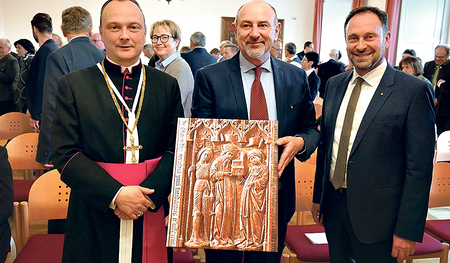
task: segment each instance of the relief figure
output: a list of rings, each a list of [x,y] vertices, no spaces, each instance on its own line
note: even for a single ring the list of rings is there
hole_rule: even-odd
[[[266,191],[269,181],[269,169],[263,162],[263,153],[257,149],[249,150],[248,158],[252,165],[249,169],[248,176],[245,181],[242,192],[240,206],[240,235],[234,242],[237,247],[242,249],[245,248],[252,250],[258,250],[262,249],[264,242],[264,223],[267,203],[266,202]]]
[[[213,227],[213,239],[211,242],[211,247],[218,247],[223,248],[234,247],[233,240],[238,237],[239,232],[236,221],[237,205],[237,197],[236,185],[241,175],[232,173],[232,166],[233,160],[238,154],[238,149],[232,144],[224,144],[222,146],[221,155],[211,164],[211,181],[214,182],[215,192],[214,212],[215,212]]]
[[[188,173],[189,178],[195,177],[195,181],[193,199],[189,201],[193,203],[193,209],[192,214],[193,218],[192,229],[192,235],[189,241],[186,242],[186,245],[192,247],[200,247],[209,246],[211,222],[211,218],[213,213],[212,209],[213,197],[209,180],[211,163],[210,164],[213,154],[211,148],[203,148],[198,154],[198,161],[196,165],[193,165],[189,168]]]

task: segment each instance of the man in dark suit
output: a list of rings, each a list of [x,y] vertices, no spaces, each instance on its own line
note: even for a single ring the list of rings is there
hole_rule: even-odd
[[[330,79],[325,92],[321,125],[322,140],[318,152],[312,211],[314,220],[318,223],[324,225],[328,241],[331,262],[357,262],[378,263],[397,262],[396,256],[400,259],[414,253],[415,243],[422,241],[432,174],[434,147],[434,125],[435,119],[432,94],[427,84],[422,80],[393,69],[384,58],[385,50],[389,45],[388,17],[386,13],[374,7],[363,6],[352,10],[348,16],[344,25],[348,56],[355,69]]]
[[[39,44],[39,49],[36,53],[31,64],[30,71],[26,87],[26,97],[28,110],[31,116],[29,123],[32,128],[39,131],[42,109],[43,89],[46,70],[46,63],[48,55],[59,48],[56,44],[52,37],[52,19],[47,13],[38,13],[33,18],[31,22],[34,38]]]
[[[206,38],[204,34],[200,32],[196,32],[191,35],[190,40],[190,46],[192,51],[181,53],[181,57],[186,60],[191,68],[192,73],[194,77],[197,70],[205,66],[216,63],[216,58],[210,54],[208,52],[205,48],[206,44]]]
[[[45,164],[49,163],[51,156],[51,136],[52,124],[55,108],[56,91],[60,77],[68,73],[94,65],[104,59],[105,53],[92,43],[89,37],[92,31],[92,19],[90,13],[82,7],[75,6],[65,9],[62,13],[62,24],[61,28],[65,37],[67,38],[68,44],[50,54],[47,59],[43,93],[43,100],[41,120],[38,146],[36,156],[36,161]]]
[[[11,232],[9,223],[8,219],[12,214],[14,197],[13,190],[13,177],[11,167],[8,158],[7,151],[4,147],[0,146],[0,262],[5,262],[10,248]]]
[[[300,61],[301,60],[303,59],[305,54],[309,52],[314,51],[314,43],[311,41],[306,41],[304,44],[304,49],[296,55],[299,57]]]
[[[337,50],[333,49],[329,54],[330,58],[327,62],[321,64],[316,68],[318,68],[317,75],[320,77],[321,81],[319,88],[319,95],[322,99],[323,98],[325,91],[325,87],[328,80],[332,77],[341,73],[345,71],[343,65],[335,60],[335,56],[337,56]]]
[[[177,79],[155,69],[143,65],[139,58],[146,40],[146,28],[143,12],[134,0],[123,1],[111,0],[103,5],[100,18],[100,33],[108,54],[101,64],[67,74],[60,78],[57,92],[55,113],[52,130],[53,164],[61,172],[61,178],[72,190],[70,197],[63,253],[63,262],[148,262],[145,258],[151,258],[155,262],[168,262],[165,243],[164,206],[167,207],[171,187],[177,118],[184,116]],[[147,163],[156,169],[150,175],[146,171]]]
[[[424,75],[432,84],[435,91],[436,115],[436,119],[437,133],[438,135],[445,131],[450,130],[450,57],[450,47],[447,45],[438,45],[435,49],[435,59],[426,63],[424,67]]]
[[[246,4],[238,10],[236,22],[232,24],[238,44],[240,52],[231,59],[200,69],[197,73],[193,97],[192,116],[203,118],[240,119],[264,119],[255,116],[254,106],[267,105],[264,109],[266,119],[279,121],[279,138],[276,142],[280,147],[280,154],[278,168],[278,174],[281,187],[278,193],[278,253],[245,251],[245,262],[279,262],[284,245],[287,224],[295,211],[294,156],[304,162],[315,149],[319,139],[313,103],[309,93],[309,89],[305,72],[297,67],[281,62],[270,56],[270,50],[279,33],[281,25],[278,21],[274,8],[262,1],[253,1]],[[218,250],[206,249],[206,255],[207,261],[233,263],[242,262],[242,252],[234,250]],[[255,76],[256,71],[261,73],[262,97],[259,103],[251,103],[254,96],[252,91],[252,82],[259,80]]]
[[[313,100],[316,98],[321,81],[319,77],[317,75],[315,71],[319,61],[319,56],[317,52],[312,51],[307,53],[306,53],[302,61],[302,67],[305,71],[307,73],[310,90],[311,97]]]

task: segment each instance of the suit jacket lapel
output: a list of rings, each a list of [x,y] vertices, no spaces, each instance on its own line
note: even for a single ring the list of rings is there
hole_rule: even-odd
[[[392,92],[391,86],[394,84],[394,78],[395,70],[389,65],[388,65],[384,74],[378,86],[368,107],[361,122],[360,126],[356,135],[350,155],[354,152],[357,147],[364,136],[370,125],[377,114],[389,96]]]
[[[273,59],[270,56],[272,68],[272,72],[274,79],[274,84],[276,101],[277,115],[277,119],[280,120],[280,116],[284,116],[284,102],[286,101],[284,97],[284,72],[279,69],[280,67],[278,61],[275,60],[277,59]]]
[[[249,119],[248,115],[246,102],[245,97],[244,90],[239,62],[239,53],[238,53],[229,60],[229,66],[230,70],[229,75],[229,79],[231,83],[231,87],[233,92],[240,120],[241,119]]]
[[[331,90],[327,91],[326,96],[334,99],[331,99],[332,103],[331,108],[329,112],[333,114],[331,116],[327,116],[327,122],[326,126],[331,128],[327,129],[333,133],[329,135],[334,137],[334,131],[336,123],[338,113],[348,86],[353,74],[349,73],[345,78],[340,85],[335,87],[331,87]]]

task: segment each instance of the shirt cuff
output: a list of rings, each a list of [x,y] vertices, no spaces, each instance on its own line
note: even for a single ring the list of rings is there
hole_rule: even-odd
[[[115,210],[116,206],[117,206],[115,202],[116,199],[118,195],[123,188],[125,186],[123,186],[120,188],[119,189],[115,195],[109,206],[111,209]]]

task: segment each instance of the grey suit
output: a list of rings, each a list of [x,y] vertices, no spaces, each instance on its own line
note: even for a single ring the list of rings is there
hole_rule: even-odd
[[[19,64],[17,60],[10,54],[6,54],[0,61],[0,115],[9,112],[14,111],[14,101],[13,103],[14,96],[14,92],[17,86],[18,79],[19,73]]]
[[[36,161],[43,163],[48,163],[51,156],[51,136],[52,124],[55,108],[55,101],[58,84],[60,77],[68,73],[94,65],[104,59],[105,53],[93,44],[87,36],[81,36],[72,39],[68,44],[50,54],[47,59],[45,80],[44,81],[43,100],[38,147],[36,157]]]

